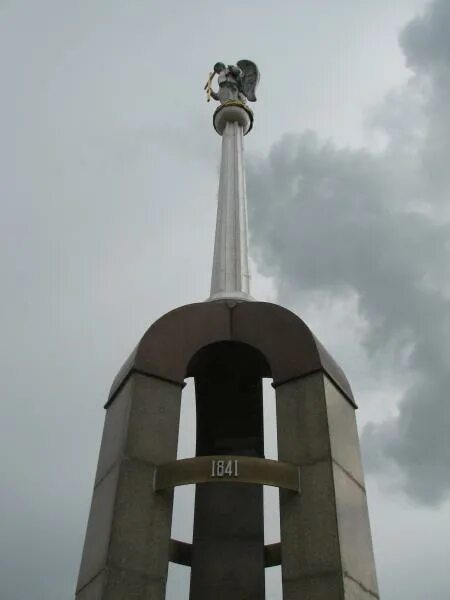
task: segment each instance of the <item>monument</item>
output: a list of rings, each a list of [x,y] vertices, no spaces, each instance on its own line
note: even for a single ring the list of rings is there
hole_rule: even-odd
[[[214,130],[223,138],[211,291],[209,300],[174,309],[155,322],[144,335],[114,380],[106,406],[106,416],[76,594],[77,600],[164,600],[169,560],[191,567],[190,600],[262,600],[265,596],[264,572],[267,567],[281,564],[283,600],[373,600],[378,594],[355,412],[356,404],[344,373],[301,319],[282,306],[254,300],[250,295],[247,244],[247,218],[243,139],[253,127],[253,113],[247,102],[254,102],[260,72],[252,61],[242,60],[235,65],[216,63],[205,87],[208,98],[220,102],[213,115]],[[197,431],[195,457],[176,461],[180,407],[185,379],[193,376],[195,382]],[[190,545],[170,538],[174,487],[196,483],[193,541]],[[278,460],[265,460],[262,403],[262,378],[271,378],[276,392]],[[263,484],[280,488],[280,543],[264,546]],[[219,87],[217,92],[211,87],[217,74]]]

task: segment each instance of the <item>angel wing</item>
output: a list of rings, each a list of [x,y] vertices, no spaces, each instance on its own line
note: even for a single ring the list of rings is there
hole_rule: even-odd
[[[249,60],[241,60],[237,62],[237,66],[242,70],[243,74],[240,83],[241,83],[242,93],[246,96],[248,100],[252,102],[256,101],[255,90],[259,82],[260,76],[259,70],[256,64]]]

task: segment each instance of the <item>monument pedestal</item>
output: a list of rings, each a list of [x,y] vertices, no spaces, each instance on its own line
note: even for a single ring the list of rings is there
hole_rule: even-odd
[[[291,312],[274,304],[255,302],[230,303],[219,301],[188,305],[165,315],[149,329],[114,382],[108,404],[102,443],[77,592],[77,600],[157,600],[165,598],[165,586],[169,559],[192,567],[191,600],[238,598],[258,600],[264,599],[264,568],[282,562],[283,600],[368,600],[378,596],[352,392],[343,373],[303,322]],[[195,377],[197,402],[197,458],[176,462],[181,392],[185,377]],[[193,546],[170,540],[173,486],[197,482]],[[276,391],[279,462],[263,459],[261,378],[272,377]],[[261,485],[280,486],[281,545],[264,546]]]

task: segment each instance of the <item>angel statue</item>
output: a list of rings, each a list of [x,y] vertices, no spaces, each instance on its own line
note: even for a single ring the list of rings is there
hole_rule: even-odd
[[[216,63],[213,68],[204,87],[207,94],[207,102],[212,98],[222,104],[229,102],[239,102],[246,105],[247,100],[252,102],[256,101],[255,90],[258,84],[260,76],[258,68],[256,64],[249,60],[239,60],[236,65],[226,65],[221,62]],[[216,93],[212,88],[212,82],[216,74],[218,75],[219,90]]]

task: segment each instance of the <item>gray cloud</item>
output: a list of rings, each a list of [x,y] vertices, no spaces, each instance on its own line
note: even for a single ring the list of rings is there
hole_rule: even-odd
[[[399,39],[413,77],[404,87],[393,91],[368,117],[368,127],[385,139],[383,151],[344,149],[319,140],[314,133],[286,136],[273,146],[267,158],[252,160],[248,176],[253,243],[261,272],[274,277],[279,286],[281,300],[292,303],[300,295],[312,292],[341,298],[350,291],[357,294],[359,313],[368,323],[363,344],[377,368],[382,364],[395,372],[404,389],[397,416],[380,423],[366,425],[363,436],[367,464],[375,470],[390,465],[400,473],[399,485],[418,502],[434,504],[447,498],[450,488],[448,469],[450,458],[449,362],[450,348],[449,246],[450,230],[446,201],[450,187],[448,160],[450,145],[450,6],[446,0],[436,0],[404,29]]]

